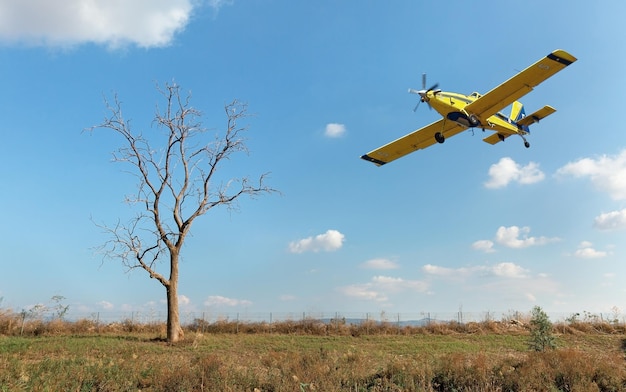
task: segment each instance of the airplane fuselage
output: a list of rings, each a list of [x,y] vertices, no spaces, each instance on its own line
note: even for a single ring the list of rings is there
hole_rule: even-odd
[[[446,119],[457,123],[468,128],[476,128],[493,130],[501,134],[517,134],[524,135],[528,133],[523,127],[519,126],[513,121],[503,114],[499,112],[485,119],[481,118],[473,113],[469,113],[465,109],[466,106],[482,96],[477,92],[467,95],[450,92],[446,92],[438,90],[428,91],[422,99]]]

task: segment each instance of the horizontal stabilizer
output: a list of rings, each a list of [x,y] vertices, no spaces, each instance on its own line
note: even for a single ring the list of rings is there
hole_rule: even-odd
[[[490,144],[494,145],[499,142],[504,140],[505,139],[511,135],[509,134],[504,134],[494,133],[487,137],[482,140]]]
[[[555,112],[557,110],[552,107],[547,105],[542,108],[531,114],[526,116],[518,121],[516,122],[520,126],[528,126],[534,123],[538,122],[542,119]]]

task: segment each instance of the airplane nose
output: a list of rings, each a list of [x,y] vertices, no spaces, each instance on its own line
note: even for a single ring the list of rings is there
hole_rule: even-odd
[[[415,112],[419,106],[421,102],[430,102],[430,98],[427,93],[434,90],[438,87],[438,83],[434,84],[434,85],[427,89],[425,87],[425,78],[423,78],[423,89],[421,90],[417,90],[410,88],[408,90],[409,93],[418,95],[422,98],[420,100],[413,110]],[[435,95],[437,92],[439,91],[435,91]],[[429,103],[429,108],[431,108],[430,105]]]
[[[408,92],[412,94],[416,94],[421,96],[422,100],[423,100],[427,98],[427,90],[417,90],[409,88]]]

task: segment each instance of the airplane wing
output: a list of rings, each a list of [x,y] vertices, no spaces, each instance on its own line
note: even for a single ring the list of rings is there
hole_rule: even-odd
[[[485,120],[531,91],[536,86],[558,72],[577,60],[575,57],[563,50],[556,50],[490,91],[465,107],[466,112],[477,115],[481,120]]]
[[[415,131],[361,156],[362,159],[369,161],[379,166],[383,165],[410,153],[414,151],[428,147],[436,143],[434,135],[439,131],[447,138],[455,135],[466,129],[466,128],[453,121],[447,121],[442,119]]]

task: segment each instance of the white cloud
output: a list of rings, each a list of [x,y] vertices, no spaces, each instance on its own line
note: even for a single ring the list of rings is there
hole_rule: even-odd
[[[619,229],[626,228],[626,209],[622,209],[622,210],[603,213],[594,219],[594,227],[601,230],[614,230]]]
[[[226,5],[230,5],[234,4],[234,0],[207,0],[208,3],[213,9],[218,10],[222,7]]]
[[[221,296],[209,296],[203,304],[208,307],[215,306],[227,306],[231,307],[240,306],[248,306],[252,305],[252,302],[248,300],[234,299]]]
[[[422,267],[422,271],[430,275],[434,275],[447,278],[459,279],[460,278],[468,278],[474,275],[491,275],[499,277],[514,278],[522,278],[527,277],[528,271],[520,266],[509,262],[505,262],[490,266],[479,266],[455,268],[456,269],[427,264]]]
[[[626,149],[616,156],[610,156],[604,155],[596,159],[588,158],[584,158],[567,164],[558,170],[556,176],[563,176],[570,175],[577,178],[588,177],[594,186],[601,191],[607,192],[614,200],[626,200]]]
[[[523,227],[513,226],[507,227],[501,226],[496,233],[496,242],[502,245],[512,248],[523,248],[533,246],[544,245],[551,242],[559,241],[559,238],[537,237],[529,237],[527,233],[531,232],[529,227]]]
[[[362,284],[356,284],[340,288],[340,292],[349,297],[376,302],[388,302],[390,293],[398,293],[407,291],[412,292],[425,293],[428,289],[428,283],[416,280],[408,280],[401,278],[397,278],[386,276],[374,276],[370,282]]]
[[[497,163],[490,166],[489,171],[490,179],[484,183],[485,187],[493,189],[505,187],[511,182],[516,182],[520,184],[530,184],[542,181],[545,177],[544,173],[539,168],[539,164],[532,162],[525,166],[518,165],[512,158],[504,157]]]
[[[529,227],[524,227],[512,226],[508,227],[500,226],[497,231],[494,239],[499,244],[511,248],[524,248],[534,246],[544,245],[551,242],[559,241],[560,239],[556,237],[551,238],[542,236],[540,237],[536,237],[528,236],[530,229]],[[487,253],[491,253],[495,252],[494,246],[494,242],[490,240],[478,240],[472,244],[472,248],[476,250],[483,251]]]
[[[607,252],[603,251],[599,251],[592,248],[580,248],[582,249],[578,249],[575,253],[575,256],[581,258],[602,258],[608,256]]]
[[[607,257],[609,253],[605,251],[599,251],[593,248],[593,243],[586,241],[582,241],[579,245],[574,255],[579,258],[584,258],[588,259],[601,258]]]
[[[422,267],[422,271],[430,275],[435,275],[445,277],[455,278],[459,278],[467,276],[472,273],[472,270],[467,268],[459,268],[453,269],[451,268],[438,266],[430,264],[427,264]]]
[[[289,249],[291,253],[297,253],[327,251],[328,252],[335,251],[341,248],[345,239],[345,235],[336,230],[328,230],[325,234],[320,234],[314,237],[312,236],[289,243]]]
[[[416,280],[407,280],[400,278],[396,278],[385,276],[376,276],[372,278],[373,284],[377,286],[385,289],[389,291],[394,291],[409,290],[419,292],[426,292],[428,288],[428,284],[422,281]]]
[[[104,300],[97,303],[101,307],[106,310],[110,310],[114,308],[114,306],[111,302],[105,301]]]
[[[178,297],[178,301],[179,305],[188,305],[192,302],[191,301],[187,296],[183,295],[179,295]]]
[[[387,259],[381,258],[373,259],[367,261],[361,265],[361,268],[382,270],[397,269],[398,267],[397,263]]]
[[[326,125],[324,134],[326,137],[333,138],[337,138],[343,136],[346,132],[346,128],[344,124],[334,123],[330,123]]]
[[[371,283],[364,284],[357,284],[344,287],[339,290],[346,296],[358,299],[379,302],[386,302],[388,299],[388,297],[382,293],[378,291],[373,289]]]
[[[192,15],[195,7],[201,6],[203,2],[192,0],[84,0],[60,1],[38,0],[0,1],[0,41],[7,43],[20,43],[61,47],[69,47],[80,44],[89,43],[101,44],[113,48],[133,44],[143,48],[168,46],[176,34],[184,30]],[[232,2],[216,0],[210,0],[207,4],[215,9]]]
[[[450,268],[429,264],[422,267],[422,271],[429,276],[428,280],[432,286],[431,291],[436,291],[435,300],[440,295],[446,299],[451,291],[455,293],[455,297],[462,298],[466,301],[470,300],[486,304],[491,302],[500,304],[504,301],[509,301],[519,306],[529,302],[534,302],[549,297],[561,296],[558,283],[545,274],[541,273],[534,273],[515,263],[507,262],[502,262],[494,265],[480,265],[457,268]]]
[[[480,240],[478,241],[477,241],[472,244],[472,248],[476,250],[485,252],[486,253],[492,253],[496,251],[493,248],[494,244],[492,241],[488,240]]]
[[[503,262],[487,269],[496,276],[502,277],[513,278],[523,278],[527,277],[527,273],[528,271],[520,266],[510,262]]]

